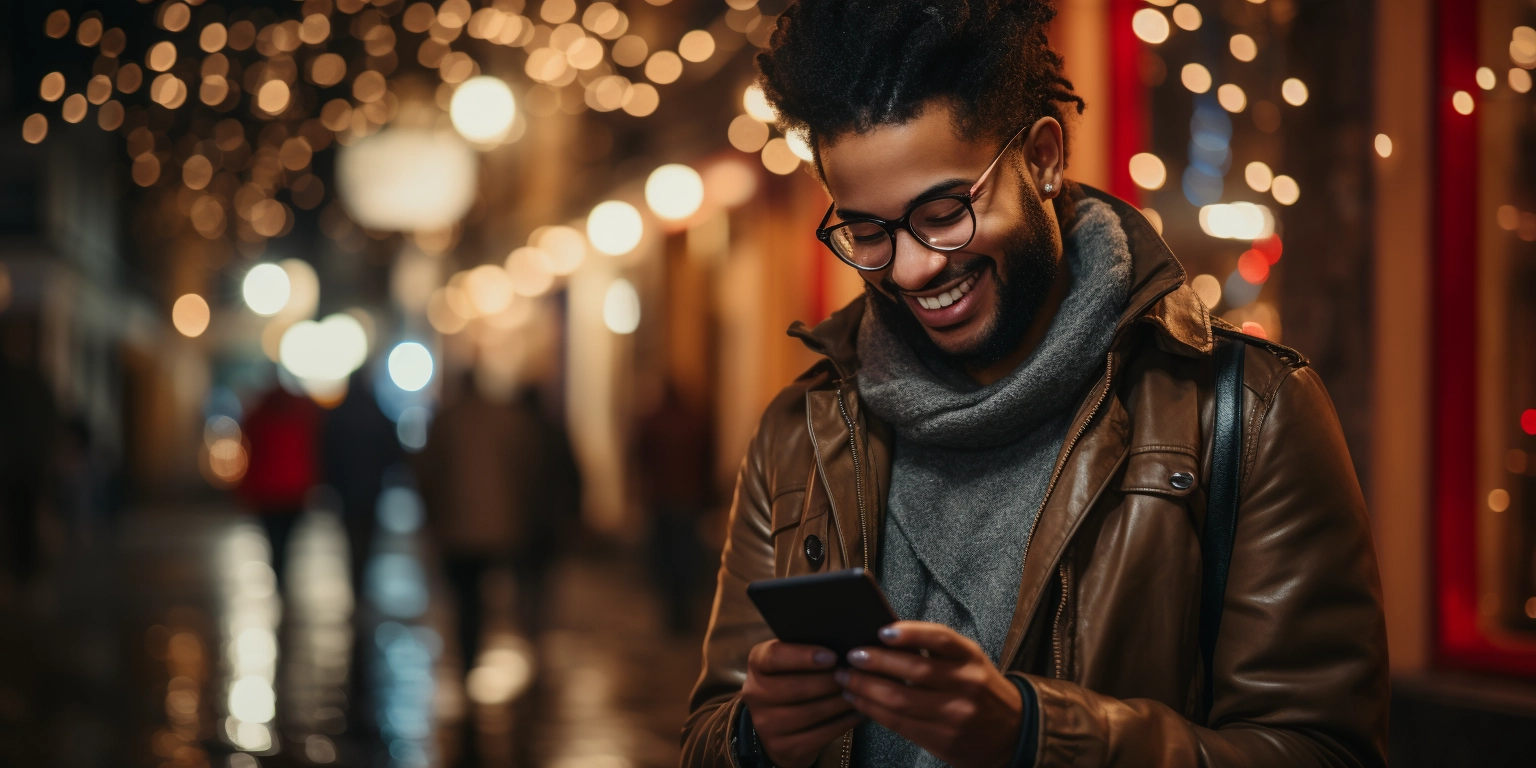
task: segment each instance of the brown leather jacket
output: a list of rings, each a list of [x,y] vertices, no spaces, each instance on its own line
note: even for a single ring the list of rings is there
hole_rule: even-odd
[[[1317,375],[1294,350],[1246,337],[1243,470],[1236,537],[1215,659],[1215,700],[1208,718],[1202,712],[1203,668],[1198,641],[1202,530],[1211,441],[1214,333],[1237,334],[1210,314],[1185,282],[1185,271],[1135,208],[1087,187],[1079,192],[1111,202],[1130,240],[1134,266],[1132,297],[1121,318],[1104,373],[1076,412],[1021,566],[1020,593],[1000,665],[1033,684],[1040,712],[1036,766],[1384,766],[1389,691],[1387,652],[1379,579],[1366,509],[1332,403]],[[826,357],[780,394],[767,409],[740,473],[704,655],[683,736],[683,766],[731,767],[748,650],[773,636],[743,591],[754,580],[865,565],[876,554],[891,470],[892,430],[863,409],[857,390],[856,330],[864,308],[860,299],[811,330],[798,323],[790,332]],[[852,732],[828,745],[817,765],[847,766]],[[806,556],[806,539],[813,534],[828,544],[819,568]],[[1180,491],[1168,479],[1181,471],[1201,481]]]

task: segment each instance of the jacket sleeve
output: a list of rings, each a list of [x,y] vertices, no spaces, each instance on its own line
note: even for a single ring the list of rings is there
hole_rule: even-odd
[[[718,578],[718,585],[703,649],[703,670],[690,698],[690,715],[684,727],[681,767],[688,768],[724,768],[735,765],[735,730],[742,706],[740,692],[746,677],[747,656],[753,646],[774,637],[744,590],[750,582],[774,577],[774,553],[771,534],[771,496],[767,473],[770,437],[760,428],[739,471]]]
[[[1288,371],[1270,398],[1248,394],[1255,402],[1245,424],[1246,460],[1234,551],[1214,663],[1215,698],[1207,727],[1197,725],[1163,704],[1143,699],[1117,700],[1063,680],[1029,676],[1039,700],[1041,727],[1036,766],[1183,766],[1299,768],[1305,766],[1384,766],[1389,691],[1386,640],[1378,572],[1365,506],[1333,405],[1317,376],[1309,367]]]

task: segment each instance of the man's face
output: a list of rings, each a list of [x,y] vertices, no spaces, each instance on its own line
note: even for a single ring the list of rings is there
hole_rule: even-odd
[[[898,232],[892,264],[881,270],[863,273],[878,311],[920,346],[930,342],[940,353],[962,363],[989,363],[1007,356],[1018,345],[1044,302],[1054,279],[1061,254],[1060,237],[1054,216],[1048,215],[1019,156],[1029,157],[1036,131],[1018,138],[972,202],[978,226],[970,243],[958,251],[940,252],[927,248],[906,231]],[[971,139],[957,135],[949,108],[935,104],[910,121],[845,135],[820,148],[823,174],[836,206],[833,221],[868,216],[892,222],[902,217],[915,201],[938,194],[967,192],[1002,147],[998,139]]]

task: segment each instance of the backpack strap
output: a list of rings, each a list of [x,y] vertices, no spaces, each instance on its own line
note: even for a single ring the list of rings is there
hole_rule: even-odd
[[[1207,717],[1214,702],[1213,660],[1224,606],[1224,597],[1234,544],[1237,517],[1243,435],[1242,420],[1243,367],[1246,344],[1241,338],[1224,338],[1219,341],[1215,353],[1215,405],[1212,454],[1212,468],[1202,542],[1202,587],[1199,638],[1204,668],[1203,704]]]

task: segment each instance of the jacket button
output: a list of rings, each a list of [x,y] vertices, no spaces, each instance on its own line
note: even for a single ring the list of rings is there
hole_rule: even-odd
[[[1185,490],[1190,488],[1194,482],[1194,478],[1192,474],[1184,472],[1177,472],[1171,475],[1169,481],[1173,488],[1179,490]]]
[[[805,540],[804,549],[807,559],[813,568],[819,566],[823,560],[825,554],[822,542],[818,536],[811,534]]]

